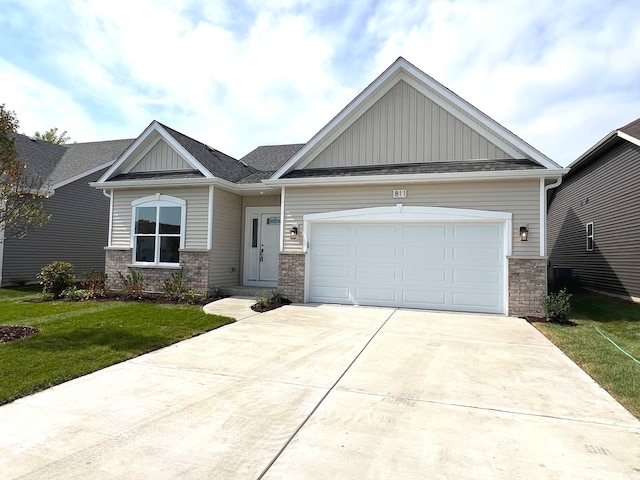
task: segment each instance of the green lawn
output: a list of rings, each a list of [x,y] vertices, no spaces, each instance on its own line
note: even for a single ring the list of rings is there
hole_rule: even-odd
[[[0,289],[0,325],[27,325],[39,328],[40,332],[28,338],[0,344],[0,405],[21,397],[193,336],[232,322],[230,318],[204,314],[201,306],[155,304],[113,301],[97,301],[75,302],[52,301],[37,303],[24,301],[38,297],[37,291],[32,288],[17,289]]]
[[[635,416],[640,418],[640,365],[623,353],[620,348],[636,359],[640,360],[640,305],[601,296],[581,294],[573,296],[571,300],[572,310],[569,316],[578,326],[568,327],[555,324],[535,323],[536,327],[602,386],[608,391]],[[618,345],[620,350],[599,333],[596,328]]]

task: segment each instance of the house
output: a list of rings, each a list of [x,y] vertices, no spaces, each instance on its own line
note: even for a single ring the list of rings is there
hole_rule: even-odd
[[[576,276],[583,287],[640,301],[640,254],[635,240],[640,236],[640,118],[630,123],[610,133],[570,164],[570,171],[553,193],[548,212],[549,232],[550,268],[559,284],[567,281],[565,277]]]
[[[305,144],[260,147],[238,161],[154,120],[94,186],[110,197],[110,216],[106,263],[107,272],[117,288],[118,272],[141,272],[149,289],[161,289],[162,281],[180,268],[188,284],[196,289],[241,285],[277,287],[281,294],[293,301],[392,306],[518,315],[535,313],[546,287],[546,195],[566,171],[548,158],[401,57]]]
[[[88,183],[98,179],[132,141],[132,139],[59,145],[15,133],[14,139],[19,161],[26,165],[27,174],[41,180],[48,189],[49,197],[44,202],[46,212],[51,215],[50,221],[43,227],[33,229],[23,238],[11,238],[10,232],[0,232],[0,255],[0,285],[4,286],[25,283],[35,283],[37,275],[44,266],[56,260],[66,261],[74,264],[76,276],[80,276],[83,272],[93,270],[104,271],[104,244],[106,240],[109,215],[109,201],[102,193],[90,187]]]

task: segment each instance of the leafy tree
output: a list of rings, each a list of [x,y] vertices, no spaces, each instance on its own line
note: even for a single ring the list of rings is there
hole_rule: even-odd
[[[58,133],[58,127],[54,127],[41,134],[40,132],[36,131],[34,135],[37,139],[45,141],[56,144],[65,144],[71,137],[66,136],[67,132],[66,130],[59,134]]]
[[[49,220],[50,216],[46,214],[42,200],[49,195],[47,189],[43,189],[43,182],[38,176],[28,175],[25,165],[18,161],[18,156],[15,146],[15,141],[12,135],[16,133],[19,125],[15,112],[6,109],[5,105],[1,103],[0,108],[0,230],[4,229],[3,239],[24,237],[31,228],[43,226]]]

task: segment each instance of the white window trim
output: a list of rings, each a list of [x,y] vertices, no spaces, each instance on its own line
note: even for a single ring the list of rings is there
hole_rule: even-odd
[[[586,251],[593,251],[595,242],[594,235],[594,223],[592,222],[588,222],[585,227],[586,241]],[[591,226],[591,235],[589,235],[589,226]],[[589,248],[589,240],[591,240],[591,248]]]
[[[155,262],[140,262],[136,261],[135,242],[135,210],[139,207],[181,207],[180,250],[185,249],[186,215],[186,201],[176,197],[156,193],[156,194],[137,199],[131,202],[132,209],[131,222],[131,229],[130,244],[132,251],[132,264],[139,266],[148,266],[175,267],[180,265],[180,263]]]

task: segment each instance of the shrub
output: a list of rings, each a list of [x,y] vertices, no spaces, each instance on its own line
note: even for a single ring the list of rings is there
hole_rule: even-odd
[[[72,286],[74,282],[73,264],[61,261],[54,261],[54,262],[42,268],[37,277],[43,287],[43,292],[52,294],[54,298],[59,298],[64,290],[68,287]]]
[[[570,312],[570,302],[571,294],[567,293],[566,289],[562,289],[557,293],[551,293],[543,298],[541,304],[543,312],[548,321],[562,322],[567,320],[568,313]]]
[[[274,306],[281,306],[283,299],[281,294],[276,291],[270,292],[266,291],[256,298],[256,306],[260,308],[266,308]]]
[[[108,276],[105,272],[91,270],[83,273],[83,277],[80,283],[83,289],[89,292],[90,298],[100,298],[106,296],[106,284]]]
[[[142,294],[144,285],[144,278],[139,272],[133,271],[125,275],[121,272],[117,272],[123,285],[123,294],[128,297],[133,298],[140,298]]]
[[[195,302],[196,294],[194,290],[187,288],[184,283],[182,270],[170,274],[171,276],[163,281],[163,290],[166,295],[173,300],[186,302],[191,304]]]
[[[72,300],[76,301],[81,300],[87,300],[93,298],[91,291],[84,289],[79,289],[74,285],[68,287],[61,293],[61,297],[67,300]]]

